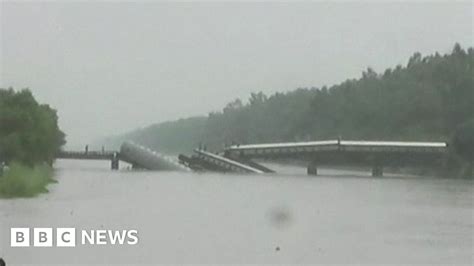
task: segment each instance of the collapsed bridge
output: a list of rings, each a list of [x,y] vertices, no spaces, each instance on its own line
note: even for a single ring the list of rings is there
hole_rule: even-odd
[[[85,152],[69,151],[60,151],[55,158],[66,159],[110,160],[112,169],[119,169],[119,160],[132,164],[133,168],[153,170],[184,171],[197,170],[261,174],[274,172],[272,170],[254,161],[254,159],[277,160],[285,159],[294,160],[301,160],[308,163],[307,171],[309,175],[317,175],[319,166],[353,166],[372,167],[372,176],[382,176],[384,167],[444,167],[447,161],[448,147],[447,142],[415,142],[393,141],[355,141],[338,139],[334,140],[303,142],[269,143],[265,144],[235,145],[225,148],[223,152],[214,153],[201,149],[195,149],[193,156],[179,155],[178,160],[159,153],[148,148],[132,142],[123,142],[120,151]]]
[[[119,161],[122,161],[131,164],[134,169],[160,170],[171,171],[190,171],[190,169],[180,163],[176,160],[172,158],[159,153],[141,145],[131,142],[124,142],[121,146],[120,151],[61,151],[56,154],[56,159],[66,159],[89,160],[107,160],[111,162],[111,170],[119,170]]]

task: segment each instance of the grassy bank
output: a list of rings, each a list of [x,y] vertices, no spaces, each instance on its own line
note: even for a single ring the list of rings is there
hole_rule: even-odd
[[[56,181],[52,178],[53,174],[53,171],[51,167],[45,164],[37,165],[33,167],[29,167],[18,163],[11,163],[8,169],[5,170],[2,176],[0,176],[0,198],[29,197],[33,197],[41,193],[48,192],[47,185]]]

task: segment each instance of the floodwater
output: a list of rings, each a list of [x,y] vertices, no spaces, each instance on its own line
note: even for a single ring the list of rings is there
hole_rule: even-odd
[[[307,177],[303,168],[275,166],[281,174],[267,175],[204,174],[169,172],[133,172],[125,169],[118,171],[109,171],[109,162],[58,161],[56,165],[58,183],[50,185],[50,193],[31,199],[0,200],[0,256],[4,257],[8,265],[67,265],[111,265],[115,264],[132,265],[168,263],[243,263],[376,264],[472,264],[474,251],[474,184],[473,180],[404,176],[386,176],[382,178],[373,178],[362,172],[319,170],[320,176]],[[73,227],[77,230],[87,229],[138,230],[139,241],[137,245],[78,245],[74,248],[46,247],[10,248],[10,227]]]

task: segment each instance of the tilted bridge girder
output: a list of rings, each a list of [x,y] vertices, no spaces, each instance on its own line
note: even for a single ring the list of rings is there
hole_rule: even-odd
[[[230,158],[224,157],[220,155],[211,153],[204,150],[199,149],[195,149],[194,151],[199,159],[216,166],[216,167],[226,171],[233,172],[249,173],[253,173],[260,174],[265,172],[261,170],[234,160]]]

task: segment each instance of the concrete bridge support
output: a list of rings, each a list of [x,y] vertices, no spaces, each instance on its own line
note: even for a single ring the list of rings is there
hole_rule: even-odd
[[[114,153],[112,158],[111,161],[111,169],[114,170],[118,170],[119,168],[119,158],[117,153]]]
[[[313,164],[309,164],[307,168],[307,174],[310,175],[315,175],[316,177],[317,173],[317,165]]]
[[[379,165],[376,165],[372,167],[372,176],[375,177],[382,177],[383,175],[383,167]]]

